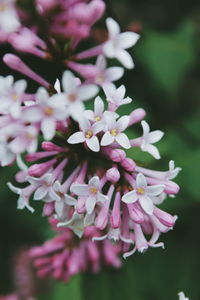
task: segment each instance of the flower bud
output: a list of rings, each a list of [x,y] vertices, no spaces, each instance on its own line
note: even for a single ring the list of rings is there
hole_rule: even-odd
[[[133,172],[135,170],[136,164],[133,160],[129,158],[124,158],[126,159],[122,160],[121,164],[124,169],[129,172]]]
[[[112,167],[114,168],[110,168],[106,173],[106,176],[109,181],[113,183],[119,182],[118,181],[120,178],[120,174],[117,168],[116,167]]]
[[[120,162],[125,159],[126,155],[125,151],[124,151],[120,149],[114,149],[116,150],[111,150],[110,155],[109,155],[112,161],[116,162]]]

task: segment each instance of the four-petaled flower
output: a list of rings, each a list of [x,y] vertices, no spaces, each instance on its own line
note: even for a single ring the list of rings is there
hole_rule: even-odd
[[[99,89],[96,85],[88,84],[83,85],[78,82],[77,81],[72,72],[68,71],[65,71],[62,78],[62,87],[64,91],[64,92],[56,94],[57,95],[52,96],[52,102],[54,99],[55,103],[59,104],[63,107],[64,104],[67,108],[67,111],[70,116],[76,120],[79,120],[81,114],[83,113],[84,109],[83,101],[89,100],[97,94]]]
[[[139,38],[139,34],[132,32],[128,32],[120,33],[120,28],[117,22],[111,18],[107,18],[106,23],[109,35],[109,38],[107,42],[105,42],[103,49],[105,55],[110,58],[117,58],[126,68],[130,69],[134,67],[134,64],[131,56],[125,49],[129,48],[135,45]]]
[[[77,195],[87,197],[86,202],[86,209],[88,214],[92,214],[94,210],[95,206],[97,202],[101,202],[102,203],[109,199],[108,198],[108,197],[102,194],[100,191],[99,184],[100,186],[100,180],[98,176],[95,176],[90,179],[88,184],[73,184],[71,187],[71,192],[72,192]]]
[[[116,88],[114,84],[110,83],[108,85],[108,83],[103,86],[103,89],[106,96],[107,101],[113,105],[114,110],[116,110],[119,106],[131,103],[132,101],[133,100],[129,97],[124,98],[125,96],[126,90],[124,85],[122,85],[118,88]]]
[[[140,204],[144,211],[148,214],[153,214],[154,206],[152,198],[153,197],[160,195],[163,191],[164,189],[164,185],[159,185],[147,186],[147,182],[145,176],[141,173],[139,173],[136,178],[136,184],[135,189],[127,193],[122,197],[122,201],[126,203],[133,203],[137,201],[139,201]]]
[[[81,131],[78,131],[68,138],[67,142],[71,144],[86,143],[89,149],[95,152],[99,152],[100,149],[99,140],[96,135],[101,131],[102,131],[104,127],[104,123],[100,122],[98,122],[92,125],[90,124],[89,120],[88,120],[84,118],[79,122]]]
[[[109,117],[106,116],[106,129],[101,141],[101,145],[104,146],[110,145],[111,144],[115,141],[121,146],[125,148],[125,149],[129,149],[131,147],[130,142],[126,134],[122,133],[128,126],[130,118],[128,117],[130,116],[124,116],[120,118],[116,121],[116,119],[114,115],[109,115]]]
[[[150,153],[154,158],[159,159],[160,159],[160,155],[158,150],[156,146],[152,145],[153,144],[157,142],[162,138],[164,134],[162,131],[158,130],[157,130],[150,132],[150,128],[146,121],[142,120],[141,124],[143,128],[143,133],[141,145],[141,150]]]

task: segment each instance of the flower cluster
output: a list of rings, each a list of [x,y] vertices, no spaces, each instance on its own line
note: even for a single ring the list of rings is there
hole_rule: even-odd
[[[32,94],[28,93],[26,80],[15,81],[12,76],[0,77],[0,158],[1,166],[7,166],[16,161],[20,169],[16,176],[16,181],[23,184],[22,188],[8,182],[9,188],[19,196],[17,207],[21,209],[26,208],[32,212],[35,212],[30,200],[43,202],[43,215],[51,218],[57,227],[58,233],[54,239],[31,251],[40,276],[50,275],[61,280],[68,280],[73,274],[90,269],[95,272],[100,268],[99,262],[102,258],[105,263],[115,267],[120,267],[119,252],[125,257],[132,255],[136,251],[143,252],[150,247],[164,247],[163,243],[158,242],[160,234],[168,231],[173,228],[177,217],[171,215],[157,207],[169,196],[173,197],[179,191],[179,187],[173,180],[180,170],[170,161],[168,171],[157,171],[146,168],[140,163],[127,156],[126,150],[131,148],[134,158],[134,149],[138,148],[159,160],[160,154],[155,144],[164,136],[161,130],[150,131],[148,123],[144,120],[146,113],[142,108],[135,109],[127,115],[120,116],[118,109],[123,105],[132,103],[132,99],[126,96],[126,89],[124,85],[117,87],[113,82],[121,78],[124,72],[124,67],[130,69],[135,66],[127,49],[135,45],[140,36],[133,32],[120,32],[120,28],[116,21],[111,18],[105,19],[108,32],[107,38],[101,45],[76,53],[77,45],[84,39],[90,37],[93,25],[103,14],[105,5],[102,0],[82,1],[46,1],[38,0],[35,9],[35,20],[26,12],[20,11],[20,27],[8,35],[7,41],[16,49],[39,57],[48,61],[52,64],[59,64],[61,72],[52,84],[25,64],[21,58],[11,53],[6,54],[3,59],[6,65],[38,83],[38,90]],[[141,123],[142,134],[135,134],[135,139],[130,139],[127,129],[133,128],[136,123]],[[122,66],[107,67],[107,58],[117,59]],[[87,109],[87,102],[94,98],[94,109]],[[82,60],[96,57],[96,63],[83,63]]]
[[[86,228],[82,239],[74,239],[74,233],[68,228],[59,229],[55,228],[58,231],[58,235],[51,240],[44,243],[44,245],[30,249],[30,255],[34,260],[34,264],[37,269],[37,273],[39,277],[51,276],[57,280],[62,280],[66,282],[74,275],[75,275],[82,271],[90,271],[94,273],[99,272],[103,261],[105,265],[117,268],[121,267],[121,262],[118,256],[120,252],[120,247],[113,246],[109,241],[105,241],[101,244],[92,241],[93,235],[99,236],[100,234],[98,230],[93,226]],[[57,224],[57,221],[54,219],[50,221],[54,228]]]

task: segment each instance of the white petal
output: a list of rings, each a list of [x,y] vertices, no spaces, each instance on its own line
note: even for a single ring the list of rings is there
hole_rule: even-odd
[[[74,76],[72,72],[70,71],[65,71],[62,78],[62,85],[65,92],[69,94],[74,92],[76,89],[76,81]]]
[[[109,18],[106,19],[106,24],[109,32],[109,36],[111,39],[116,37],[120,32],[120,28],[118,23],[113,19],[109,17]]]
[[[73,205],[74,206],[77,202],[78,201],[74,198],[66,194],[65,195],[65,203],[68,205],[72,206]]]
[[[145,150],[143,150],[141,147],[142,150],[148,152],[149,153],[156,159],[160,159],[160,154],[156,146],[152,145],[151,146],[150,144],[146,146]]]
[[[152,144],[157,142],[160,141],[161,137],[162,138],[164,134],[165,133],[159,130],[154,131],[150,132],[148,138],[148,142]]]
[[[84,115],[88,120],[93,121],[94,119],[94,112],[91,110],[85,110],[84,113]]]
[[[89,149],[90,149],[95,152],[99,152],[100,150],[100,146],[98,138],[95,136],[90,137],[92,138],[86,139],[86,143]]]
[[[97,176],[93,176],[89,181],[88,185],[91,187],[95,187],[98,188],[100,181],[99,177]]]
[[[96,66],[98,69],[98,70],[103,71],[106,67],[106,60],[104,56],[102,55],[100,55],[97,57]]]
[[[98,93],[99,89],[96,85],[83,85],[79,87],[78,92],[79,99],[83,101],[88,100],[92,98]]]
[[[146,196],[143,196],[139,198],[139,199],[141,206],[146,213],[151,215],[152,213],[153,215],[154,206],[152,201],[151,198],[150,198]]]
[[[70,191],[79,196],[87,196],[89,195],[89,191],[88,186],[87,184],[72,184],[70,190]]]
[[[104,109],[104,103],[102,99],[98,96],[95,98],[94,107],[95,109],[94,110],[96,115],[101,115],[103,113]]]
[[[134,191],[131,191],[127,193],[124,195],[123,194],[122,200],[123,202],[128,203],[133,203],[137,201],[138,197],[138,194],[137,196],[136,191],[132,190]]]
[[[74,103],[69,105],[68,108],[68,112],[71,117],[76,121],[78,122],[80,120],[80,116],[82,116],[84,112],[84,104],[82,102],[78,101],[74,102]]]
[[[103,47],[103,51],[105,55],[109,58],[114,58],[116,55],[116,49],[115,45],[113,41],[108,41],[104,43]]]
[[[93,135],[94,134],[95,135],[104,130],[105,126],[105,123],[101,121],[100,121],[96,123],[92,126]]]
[[[128,116],[124,116],[120,118],[117,122],[117,129],[121,132],[125,130],[127,128],[130,121],[130,117]]]
[[[85,140],[86,139],[83,132],[81,131],[79,132],[77,132],[73,134],[73,135],[68,138],[67,142],[70,144],[74,144],[83,143]]]
[[[27,86],[27,82],[24,80],[17,80],[19,81],[15,82],[14,86],[15,92],[16,90],[17,94],[21,94],[24,93],[25,90]]]
[[[136,183],[137,187],[141,188],[145,188],[145,190],[147,186],[147,182],[145,176],[141,173],[139,173],[136,178]]]
[[[21,194],[22,189],[19,188],[14,186],[11,182],[8,182],[7,184],[10,190],[15,193],[19,195]]]
[[[121,32],[117,39],[118,45],[120,45],[121,48],[126,49],[131,47],[135,45],[137,42],[140,36],[136,33],[132,32],[123,32],[122,34]]]
[[[97,197],[97,201],[103,203],[107,201],[109,199],[108,196],[101,194],[103,193],[98,192]]]
[[[101,142],[101,146],[105,146],[109,145],[113,143],[115,139],[114,138],[110,133],[111,132],[106,132],[103,136]]]
[[[148,186],[146,189],[147,194],[151,196],[156,196],[162,193],[165,187],[164,185],[151,185],[153,186]]]
[[[91,196],[87,198],[86,203],[86,210],[88,214],[91,214],[93,211],[95,207],[96,203],[96,198],[97,197]]]
[[[120,61],[122,65],[128,69],[132,69],[134,66],[134,65],[131,55],[125,50],[118,50],[116,54],[116,58]]]
[[[150,128],[148,124],[144,119],[141,123],[143,130],[143,134],[144,138],[149,134],[150,130]]]
[[[46,196],[48,192],[48,188],[46,186],[42,186],[40,187],[35,191],[34,196],[34,200],[41,200]]]
[[[65,204],[61,201],[56,201],[55,204],[55,211],[58,216],[62,216],[64,205]]]
[[[87,227],[93,225],[95,218],[95,213],[91,213],[93,214],[86,214],[85,218],[84,219],[84,226]]]
[[[124,69],[121,67],[111,67],[107,69],[106,72],[106,79],[110,81],[115,81],[119,79],[123,76],[124,72]]]
[[[124,148],[127,149],[131,148],[131,145],[129,140],[126,134],[122,133],[119,133],[115,138],[118,144]]]
[[[79,122],[81,130],[84,132],[86,132],[91,129],[91,124],[89,120],[83,117],[84,118],[81,118]]]
[[[45,139],[47,140],[51,140],[54,136],[56,131],[56,123],[54,119],[50,118],[45,118],[41,123],[41,130],[43,134]]]

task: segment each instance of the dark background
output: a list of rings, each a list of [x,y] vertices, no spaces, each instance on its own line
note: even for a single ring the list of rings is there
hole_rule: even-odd
[[[159,129],[165,132],[164,138],[158,145],[162,159],[156,162],[150,155],[133,151],[129,155],[154,169],[167,170],[169,160],[175,160],[176,165],[183,168],[176,181],[181,185],[181,192],[175,199],[169,198],[161,207],[173,214],[177,214],[179,218],[173,231],[161,236],[159,240],[165,243],[166,249],[151,249],[144,254],[137,254],[126,260],[124,266],[120,271],[114,270],[105,270],[97,276],[88,274],[74,278],[68,285],[52,282],[48,288],[49,296],[42,295],[39,299],[104,300],[167,300],[178,299],[176,294],[182,289],[191,300],[200,300],[199,276],[200,262],[200,236],[199,232],[200,198],[200,1],[194,1],[162,0],[158,1],[125,0],[121,1],[111,0],[108,3],[108,14],[118,20],[122,28],[128,28],[141,33],[141,38],[136,47],[131,50],[136,66],[134,70],[126,71],[124,78],[118,84],[122,83],[126,85],[128,95],[134,99],[133,103],[123,108],[122,112],[127,113],[137,107],[143,107],[147,112],[147,117],[152,129]],[[1,190],[0,205],[0,294],[12,291],[13,287],[12,273],[13,265],[13,257],[18,249],[34,244],[40,243],[50,237],[51,233],[45,219],[41,217],[41,208],[37,206],[37,212],[33,215],[27,211],[16,211],[16,197],[6,187],[6,181],[12,181],[16,167],[1,169],[0,186]],[[24,60],[46,78],[53,82],[55,78],[55,66],[49,66],[35,58],[23,56]],[[1,75],[12,73],[0,63],[0,71]],[[1,55],[11,49],[1,46]],[[30,82],[30,92],[35,90],[37,86]],[[14,73],[16,79],[24,77]],[[130,135],[135,136],[134,131],[129,131]]]

